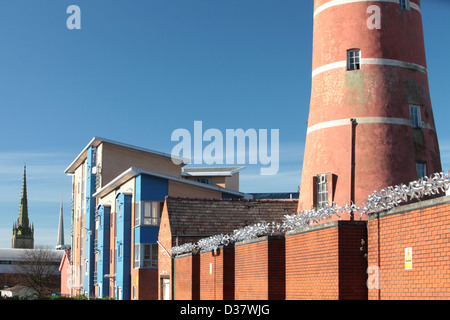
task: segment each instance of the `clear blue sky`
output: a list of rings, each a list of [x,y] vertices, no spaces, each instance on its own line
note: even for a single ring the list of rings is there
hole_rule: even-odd
[[[55,246],[61,197],[64,203],[66,243],[70,241],[70,206],[71,178],[63,174],[65,169],[92,137],[97,136],[169,153],[176,144],[169,139],[176,128],[193,129],[194,120],[202,120],[204,129],[280,129],[280,169],[276,176],[260,176],[258,167],[248,166],[241,174],[241,190],[245,192],[296,191],[299,184],[310,96],[313,0],[307,0],[135,0],[131,1],[81,0],[44,0],[40,1],[0,0],[0,104],[1,108],[0,147],[0,247],[10,248],[12,226],[18,215],[23,166],[27,165],[30,221],[35,225],[35,245]],[[450,131],[445,121],[449,118],[450,32],[450,0],[422,0],[422,6],[431,93],[444,170],[450,169]],[[81,7],[81,30],[70,30],[66,28],[67,8],[71,3]]]

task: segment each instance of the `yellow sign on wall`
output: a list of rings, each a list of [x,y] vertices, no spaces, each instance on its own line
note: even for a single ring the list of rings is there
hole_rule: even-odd
[[[405,269],[407,270],[411,270],[412,268],[412,249],[410,246],[409,248],[405,248]]]

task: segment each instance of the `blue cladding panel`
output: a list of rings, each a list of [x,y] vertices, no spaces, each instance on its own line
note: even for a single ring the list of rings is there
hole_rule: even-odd
[[[117,263],[116,280],[116,290],[120,286],[123,300],[129,300],[131,292],[131,238],[131,196],[122,193],[117,195],[116,204],[116,226],[117,230],[116,249],[116,259]],[[121,255],[119,258],[119,246]]]
[[[222,198],[225,199],[237,199],[242,198],[242,196],[234,195],[236,194],[231,194],[223,192],[222,193]]]
[[[92,169],[96,164],[96,148],[91,146],[87,149],[86,170],[86,188],[85,193],[86,199],[81,199],[86,201],[85,222],[85,258],[89,265],[87,267],[89,272],[85,273],[84,289],[91,297],[94,293],[94,268],[95,264],[94,253],[94,236],[93,236],[95,225],[95,219],[96,199],[92,196],[95,192],[95,174],[92,174]],[[91,235],[89,235],[89,231],[91,231]]]
[[[136,202],[143,201],[151,201],[164,202],[165,197],[168,195],[168,180],[166,179],[143,174],[140,174],[136,179],[136,184],[135,188],[136,192]],[[134,242],[137,244],[140,243],[154,243],[158,240],[159,226],[142,226],[134,228],[135,234]]]
[[[156,243],[158,239],[159,227],[160,226],[142,226],[134,229],[135,231],[135,244],[142,243]]]
[[[146,175],[140,174],[136,179],[136,202],[142,200],[163,201],[168,194],[168,181],[167,179]]]
[[[105,274],[109,274],[110,243],[110,214],[111,208],[108,206],[99,206],[98,211],[99,221],[101,221],[101,225],[99,222],[98,233],[98,244],[99,258],[97,262],[97,284],[101,284],[101,292],[99,292],[99,297],[109,297],[109,278],[104,278]]]

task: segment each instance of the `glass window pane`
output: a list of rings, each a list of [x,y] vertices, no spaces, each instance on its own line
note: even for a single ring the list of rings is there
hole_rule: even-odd
[[[144,245],[144,260],[150,259],[151,253],[151,247],[148,245]]]

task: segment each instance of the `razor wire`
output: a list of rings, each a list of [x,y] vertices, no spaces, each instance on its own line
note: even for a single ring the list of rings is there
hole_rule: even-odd
[[[286,233],[287,231],[309,227],[314,224],[320,221],[334,217],[341,219],[341,215],[347,215],[352,214],[356,219],[357,215],[361,219],[368,214],[391,209],[412,200],[419,200],[425,197],[430,196],[437,195],[441,192],[445,192],[449,189],[450,183],[450,169],[446,174],[443,172],[433,174],[411,182],[408,184],[401,184],[384,188],[369,195],[365,201],[358,206],[352,203],[339,206],[334,203],[326,205],[320,208],[302,211],[289,215],[285,215],[281,221],[277,222],[260,222],[235,230],[230,234],[219,234],[200,239],[197,243],[188,243],[173,247],[171,251],[172,256],[193,252],[215,249],[220,246],[226,246],[231,243],[254,239],[263,236]]]

